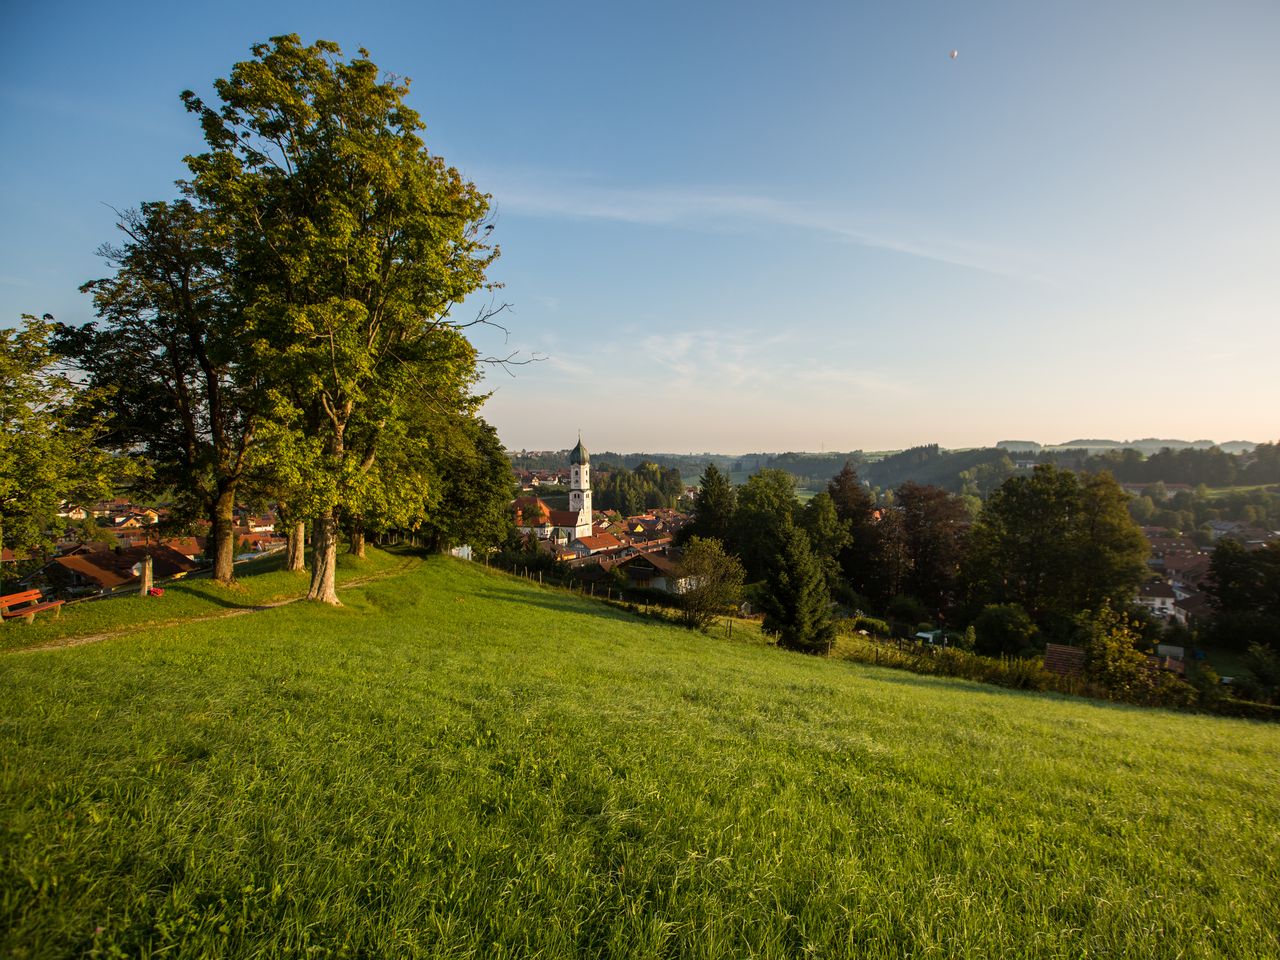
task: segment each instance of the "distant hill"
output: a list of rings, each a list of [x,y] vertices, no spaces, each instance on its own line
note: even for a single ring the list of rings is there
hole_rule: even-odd
[[[1149,438],[1122,441],[1102,438],[1081,438],[1058,444],[1043,444],[1033,440],[1001,440],[995,447],[948,449],[932,444],[896,451],[880,451],[752,453],[744,455],[592,452],[597,472],[619,467],[630,469],[645,461],[680,470],[686,484],[694,484],[709,462],[740,483],[761,469],[780,469],[792,475],[799,490],[818,491],[849,461],[869,485],[888,491],[907,481],[940,486],[952,492],[985,496],[1011,474],[1039,462],[1050,462],[1065,468],[1088,471],[1106,469],[1122,482],[1171,482],[1225,486],[1241,483],[1276,483],[1275,446],[1240,440],[1219,444],[1207,439],[1192,440]],[[509,453],[515,468],[551,469],[568,467],[568,450]],[[1257,451],[1259,463],[1245,463],[1236,458]],[[1127,450],[1137,451],[1138,456],[1122,453]]]
[[[1179,450],[1188,449],[1209,449],[1216,446],[1226,452],[1236,454],[1252,451],[1258,444],[1251,441],[1237,440],[1219,444],[1207,439],[1188,441],[1177,439],[1155,438],[1121,441],[1109,439],[1075,439],[1059,444],[1041,444],[1035,441],[1013,440],[1001,440],[995,446],[1013,452],[1088,452],[1125,449],[1135,449],[1147,456],[1165,449]]]

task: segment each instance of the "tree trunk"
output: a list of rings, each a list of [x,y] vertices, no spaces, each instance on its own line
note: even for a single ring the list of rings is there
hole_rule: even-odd
[[[366,541],[363,524],[363,520],[356,520],[353,525],[351,535],[351,541],[349,547],[350,554],[362,559],[366,558]]]
[[[235,487],[221,489],[215,500],[210,534],[209,547],[206,552],[212,557],[214,562],[213,579],[221,584],[231,584],[234,579],[234,558],[235,548],[234,519]]]
[[[286,570],[292,572],[300,572],[305,571],[305,549],[306,525],[304,521],[298,521],[290,525],[288,533],[288,540],[286,552]]]
[[[334,605],[341,605],[336,593],[336,585],[335,581],[338,533],[338,523],[335,509],[331,507],[315,518],[313,528],[313,567],[311,583],[307,598]]]

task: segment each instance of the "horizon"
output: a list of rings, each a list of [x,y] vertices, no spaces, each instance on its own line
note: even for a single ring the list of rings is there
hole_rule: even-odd
[[[1119,440],[1097,437],[1088,438],[1078,437],[1060,441],[1040,441],[1023,438],[1005,438],[991,443],[950,446],[934,442],[894,447],[811,450],[795,448],[755,449],[734,451],[714,450],[679,451],[668,449],[625,449],[604,445],[598,448],[599,455],[612,454],[623,456],[645,455],[686,457],[695,456],[715,456],[724,457],[796,455],[832,456],[842,454],[896,453],[925,446],[937,445],[940,449],[953,452],[959,451],[996,448],[1002,443],[1036,443],[1048,450],[1074,444],[1082,447],[1087,443],[1116,444],[1123,448],[1132,445],[1156,442],[1184,444],[1198,444],[1209,443],[1217,447],[1232,444],[1249,444],[1255,447],[1264,443],[1280,443],[1280,439],[1258,441],[1241,438],[1219,441],[1203,438],[1187,440],[1181,438],[1149,436]],[[508,455],[528,455],[566,453],[572,448],[572,444],[562,447],[504,447]],[[592,448],[582,439],[590,454]]]
[[[198,125],[177,99],[184,88],[203,94],[257,43],[282,32],[338,41],[349,58],[363,45],[380,68],[415,80],[406,102],[423,116],[426,146],[490,194],[502,258],[491,268],[507,330],[472,331],[482,355],[544,359],[516,369],[485,367],[483,413],[510,448],[546,448],[580,428],[620,449],[902,449],[935,442],[954,450],[1021,436],[1279,436],[1280,202],[1270,159],[1280,154],[1280,63],[1269,46],[1280,31],[1280,6],[1243,0],[1202,8],[1087,3],[1049,10],[1007,2],[861,9],[819,1],[797,14],[765,4],[655,5],[623,11],[570,2],[537,9],[505,2],[481,8],[382,6],[377,17],[335,4],[222,5],[216,18],[145,2],[120,11],[87,4],[5,11],[6,56],[0,69],[0,135],[16,147],[1,156],[0,326],[27,312],[77,324],[93,318],[79,285],[106,272],[93,251],[115,238],[113,210],[174,196],[183,156],[203,149]],[[465,320],[481,305],[474,298],[456,314]]]

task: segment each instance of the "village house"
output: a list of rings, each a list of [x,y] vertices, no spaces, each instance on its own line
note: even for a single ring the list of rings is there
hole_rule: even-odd
[[[627,577],[629,583],[638,588],[646,588],[674,594],[684,593],[689,585],[689,580],[676,560],[662,552],[655,551],[635,554],[615,562],[611,568],[621,570]]]
[[[1161,580],[1153,580],[1143,585],[1139,588],[1136,600],[1138,605],[1148,610],[1155,616],[1161,618],[1167,618],[1172,616],[1175,602],[1177,598],[1172,586]]]
[[[197,564],[186,556],[164,545],[109,549],[81,549],[54,559],[42,572],[61,593],[78,594],[109,593],[116,589],[140,581],[142,560],[147,556],[152,557],[152,574],[156,580],[180,577],[197,568]]]
[[[525,536],[534,538],[538,549],[578,570],[584,579],[601,578],[610,570],[619,568],[633,585],[672,592],[683,590],[684,578],[679,575],[678,562],[666,554],[674,534],[687,519],[682,513],[666,508],[659,508],[634,517],[624,518],[615,510],[594,513],[592,509],[591,468],[589,454],[580,439],[569,457],[569,501],[567,510],[554,509],[538,496],[520,496],[512,502],[515,526]]]

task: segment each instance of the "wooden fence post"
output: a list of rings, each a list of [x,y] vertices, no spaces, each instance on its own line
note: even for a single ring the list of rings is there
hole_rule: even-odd
[[[144,556],[141,564],[140,587],[140,592],[142,596],[149,596],[152,588],[153,578],[153,561],[150,555]]]

